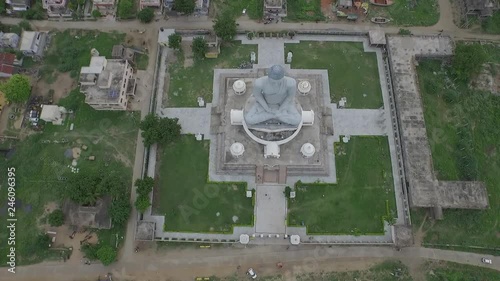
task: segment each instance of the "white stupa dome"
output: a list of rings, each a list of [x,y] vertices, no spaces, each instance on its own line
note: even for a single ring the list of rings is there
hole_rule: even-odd
[[[230,146],[230,150],[231,154],[235,157],[239,157],[239,156],[243,155],[244,151],[245,151],[244,148],[243,144],[239,143],[240,142],[235,142]]]
[[[310,143],[306,143],[304,144],[303,144],[300,151],[304,157],[312,157],[314,155],[315,151],[315,147]]]
[[[233,84],[233,89],[236,95],[241,95],[245,94],[246,90],[246,84],[243,80],[239,79],[241,80],[236,80]]]
[[[304,95],[310,92],[312,87],[310,83],[307,81],[302,81],[298,83],[298,91],[302,94]]]

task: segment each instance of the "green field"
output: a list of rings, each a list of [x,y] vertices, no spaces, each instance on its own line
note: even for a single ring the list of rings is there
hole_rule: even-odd
[[[306,225],[309,233],[335,233],[350,234],[383,233],[383,218],[389,212],[390,217],[396,217],[395,208],[396,210],[391,163],[387,138],[383,137],[352,137],[348,144],[340,143],[335,143],[335,163],[337,171],[337,178],[338,184],[298,184],[296,198],[289,200],[288,210],[289,214],[288,224],[295,226]]]
[[[149,56],[146,54],[136,54],[135,61],[137,70],[146,70],[148,66],[148,64]]]
[[[390,24],[398,26],[431,26],[436,24],[439,20],[440,15],[438,1],[436,0],[429,0],[413,1],[417,4],[412,9],[409,5],[410,1],[404,0],[394,0],[394,4],[388,7],[383,7],[370,5],[369,18],[379,16],[385,17],[391,20]]]
[[[21,141],[13,141],[2,143],[2,148],[15,147],[15,152],[11,158],[7,159],[2,154],[0,158],[0,170],[6,175],[6,167],[15,167],[16,189],[16,212],[17,224],[16,247],[19,264],[35,263],[49,257],[53,254],[37,242],[37,234],[42,232],[38,226],[38,222],[44,211],[44,207],[48,202],[62,203],[62,198],[64,183],[59,177],[71,177],[70,168],[71,160],[64,156],[65,151],[73,147],[79,147],[83,144],[88,145],[88,151],[82,151],[78,166],[81,173],[91,169],[98,169],[123,174],[127,184],[124,188],[124,196],[128,196],[129,189],[131,185],[131,176],[139,119],[139,114],[132,112],[95,111],[84,103],[75,111],[74,120],[67,120],[63,126],[55,126],[47,124],[43,133],[32,134]],[[0,198],[5,198],[0,203],[0,227],[5,230],[6,216],[6,201],[7,196],[6,177],[2,175],[1,180]],[[3,230],[0,234],[0,263],[5,264],[6,259],[7,233]],[[101,237],[114,237],[116,233],[123,233],[123,228],[115,228],[110,230],[100,232]],[[96,156],[96,160],[91,162],[84,159],[91,155]],[[69,131],[70,123],[75,123],[74,131]],[[105,238],[102,243],[113,243],[110,239]],[[67,139],[67,143],[53,143],[53,141],[62,141]],[[75,97],[73,93],[66,101]],[[80,96],[75,102],[82,101]]]
[[[321,21],[326,19],[321,10],[321,0],[288,0],[287,3],[287,14],[286,21]]]
[[[168,94],[168,107],[194,107],[198,105],[197,100],[198,97],[203,97],[206,102],[211,102],[213,89],[213,77],[214,69],[219,68],[238,68],[242,62],[250,62],[250,54],[253,50],[257,55],[257,45],[243,45],[239,43],[234,42],[221,46],[221,53],[217,59],[204,59],[199,61],[195,61],[193,66],[184,67],[184,56],[182,52],[177,53],[177,61],[169,66],[169,70],[170,80]]]
[[[378,70],[376,54],[364,52],[362,43],[342,42],[328,42],[302,41],[298,44],[285,44],[285,55],[289,51],[293,52],[292,68],[297,69],[328,69],[328,73],[331,101],[338,102],[341,97],[347,97],[347,107],[352,108],[366,108],[375,109],[383,106],[383,102]]]
[[[157,183],[159,184],[159,188],[155,189],[154,211],[161,215],[165,215],[165,231],[210,232],[232,232],[232,225],[253,225],[253,213],[252,198],[247,198],[245,193],[246,183],[207,183],[208,171],[209,141],[196,141],[193,135],[183,135],[180,140],[163,148],[160,157]],[[233,222],[233,216],[237,216],[237,221]]]
[[[500,280],[500,273],[493,269],[486,268],[467,265],[448,262],[429,262],[425,265],[426,269],[426,281],[446,281],[448,280],[453,281],[489,281]]]
[[[428,219],[424,225],[425,237],[424,242],[435,244],[448,244],[500,248],[500,227],[499,223],[500,211],[500,160],[498,150],[500,146],[500,97],[489,93],[471,89],[467,85],[452,82],[449,67],[444,65],[439,61],[428,60],[420,63],[418,69],[419,80],[423,99],[425,121],[433,158],[433,163],[436,175],[441,180],[479,180],[485,182],[488,190],[490,208],[486,210],[444,210],[444,221],[433,222]],[[500,51],[490,46],[484,46],[489,55],[489,61],[500,63]],[[416,212],[418,217],[423,217],[423,211]],[[463,149],[464,143],[468,149]]]
[[[215,0],[210,3],[210,10],[217,14],[220,14],[226,16],[231,16],[237,18],[243,15],[243,10],[246,9],[246,15],[251,19],[261,19],[263,16],[263,12],[264,0]]]
[[[111,57],[112,49],[113,45],[120,44],[124,42],[125,34],[115,33],[106,33],[94,31],[80,30],[66,30],[62,32],[58,32],[52,35],[51,43],[43,61],[43,64],[40,70],[40,75],[49,83],[53,83],[58,72],[70,72],[72,78],[76,78],[80,72],[81,66],[89,66],[91,55],[90,51],[93,47],[98,51],[100,56]]]

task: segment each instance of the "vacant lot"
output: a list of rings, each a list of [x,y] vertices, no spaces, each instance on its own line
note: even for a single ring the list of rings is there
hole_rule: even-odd
[[[472,90],[467,85],[457,84],[451,78],[450,69],[439,61],[422,61],[418,68],[418,72],[423,100],[426,125],[431,147],[434,167],[437,177],[442,180],[454,180],[473,179],[486,182],[488,192],[490,208],[484,211],[474,210],[445,210],[443,221],[435,222],[427,220],[424,226],[425,235],[424,242],[440,244],[471,245],[489,247],[500,247],[499,215],[500,211],[500,159],[498,149],[500,149],[500,98],[489,93]],[[491,62],[500,62],[498,49],[484,46],[489,53]],[[471,148],[469,154],[464,155],[464,150],[460,148],[464,143]]]
[[[252,199],[245,196],[246,183],[207,183],[208,171],[209,141],[198,141],[191,135],[183,135],[180,140],[164,148],[160,156],[160,166],[158,172],[158,181],[159,187],[155,191],[155,212],[161,215],[165,215],[165,231],[207,232],[232,232],[232,225],[253,225],[253,212]]]
[[[321,0],[288,0],[287,3],[287,15],[286,20],[295,21],[318,21],[326,19],[321,10]]]
[[[123,174],[127,182],[124,192],[128,194],[128,190],[131,185],[131,176],[139,119],[139,114],[132,112],[95,111],[87,105],[81,103],[82,97],[76,91],[67,98],[66,102],[80,104],[72,119],[67,119],[64,125],[58,126],[46,125],[44,132],[32,135],[21,141],[2,144],[6,147],[14,147],[15,151],[7,160],[2,153],[0,160],[0,170],[6,171],[7,167],[16,167],[16,202],[17,232],[16,239],[18,262],[22,264],[38,262],[50,255],[41,245],[37,244],[36,235],[41,232],[39,219],[42,215],[47,204],[52,203],[59,204],[63,202],[61,196],[64,185],[64,179],[71,175],[70,165],[72,159],[65,157],[65,152],[69,149],[83,145],[89,146],[86,151],[82,151],[78,165],[81,174],[87,170],[99,168],[110,172],[115,171]],[[0,202],[0,228],[5,229],[7,207],[5,199],[7,195],[7,189],[1,187],[0,196],[4,200]],[[111,239],[117,233],[123,233],[123,229],[112,229],[98,233],[104,243],[116,244]],[[0,234],[0,262],[5,265],[7,233],[3,231]],[[2,175],[0,183],[4,187],[7,181],[6,177]],[[74,131],[69,131],[69,125],[74,122]],[[95,161],[85,160],[92,155],[96,157]]]
[[[251,19],[261,19],[263,16],[263,6],[264,0],[213,0],[210,5],[210,14],[213,16],[220,14],[227,16],[231,16],[237,18],[243,15],[244,8],[247,16]]]
[[[438,1],[434,0],[408,1],[406,0],[394,0],[394,4],[388,7],[379,7],[370,5],[369,18],[376,16],[380,16],[385,17],[391,20],[390,24],[401,26],[431,26],[437,23],[440,15]]]
[[[333,102],[338,102],[341,97],[347,97],[347,107],[352,108],[380,108],[383,104],[377,63],[377,59],[375,53],[368,53],[364,52],[362,43],[340,42],[312,42],[303,41],[298,44],[285,44],[285,55],[289,51],[293,52],[292,68],[299,69],[324,69],[328,70],[328,74],[330,90],[330,95]]]
[[[296,198],[289,201],[289,225],[306,225],[309,233],[337,233],[348,234],[383,233],[383,220],[385,216],[395,217],[395,199],[391,163],[387,138],[383,137],[352,137],[348,144],[336,143],[335,150],[335,158],[338,184],[298,184]]]
[[[482,281],[499,280],[499,272],[493,269],[486,268],[467,265],[448,262],[436,262],[427,262],[425,266],[427,278],[427,281],[459,280],[467,281],[471,281],[475,280]]]
[[[170,77],[168,95],[168,107],[192,107],[197,106],[197,97],[203,97],[207,103],[212,100],[213,86],[213,77],[214,69],[219,68],[238,68],[242,63],[250,61],[250,54],[253,50],[257,55],[257,45],[243,45],[239,43],[234,42],[221,46],[221,53],[217,59],[205,59],[198,61],[194,61],[194,64],[185,64],[185,60],[192,60],[190,56],[185,57],[183,52],[178,52],[176,62],[170,65],[169,70]]]

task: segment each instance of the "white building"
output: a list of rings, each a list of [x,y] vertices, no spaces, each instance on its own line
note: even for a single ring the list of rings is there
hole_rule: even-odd
[[[55,105],[41,105],[42,110],[41,112],[40,119],[45,121],[46,122],[50,122],[55,125],[62,125],[64,118],[64,114],[67,112],[65,108]]]
[[[107,59],[103,56],[92,56],[89,67],[81,67],[80,77],[79,81],[81,86],[80,91],[86,95],[85,102],[97,110],[126,110],[128,103],[128,96],[134,96],[136,86],[136,82],[134,76],[134,71],[131,65],[127,60],[119,59]]]
[[[21,35],[21,42],[19,48],[22,53],[26,56],[32,57],[36,59],[43,57],[44,49],[46,45],[47,34],[46,32],[28,31],[23,31]]]
[[[16,33],[6,33],[0,32],[0,48],[12,48],[16,49],[18,47],[20,38]]]

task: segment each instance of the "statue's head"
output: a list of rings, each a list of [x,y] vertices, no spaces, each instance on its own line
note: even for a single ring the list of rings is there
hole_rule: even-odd
[[[285,75],[285,69],[280,65],[273,65],[269,70],[268,77],[273,80],[275,80],[277,81],[282,79]]]

